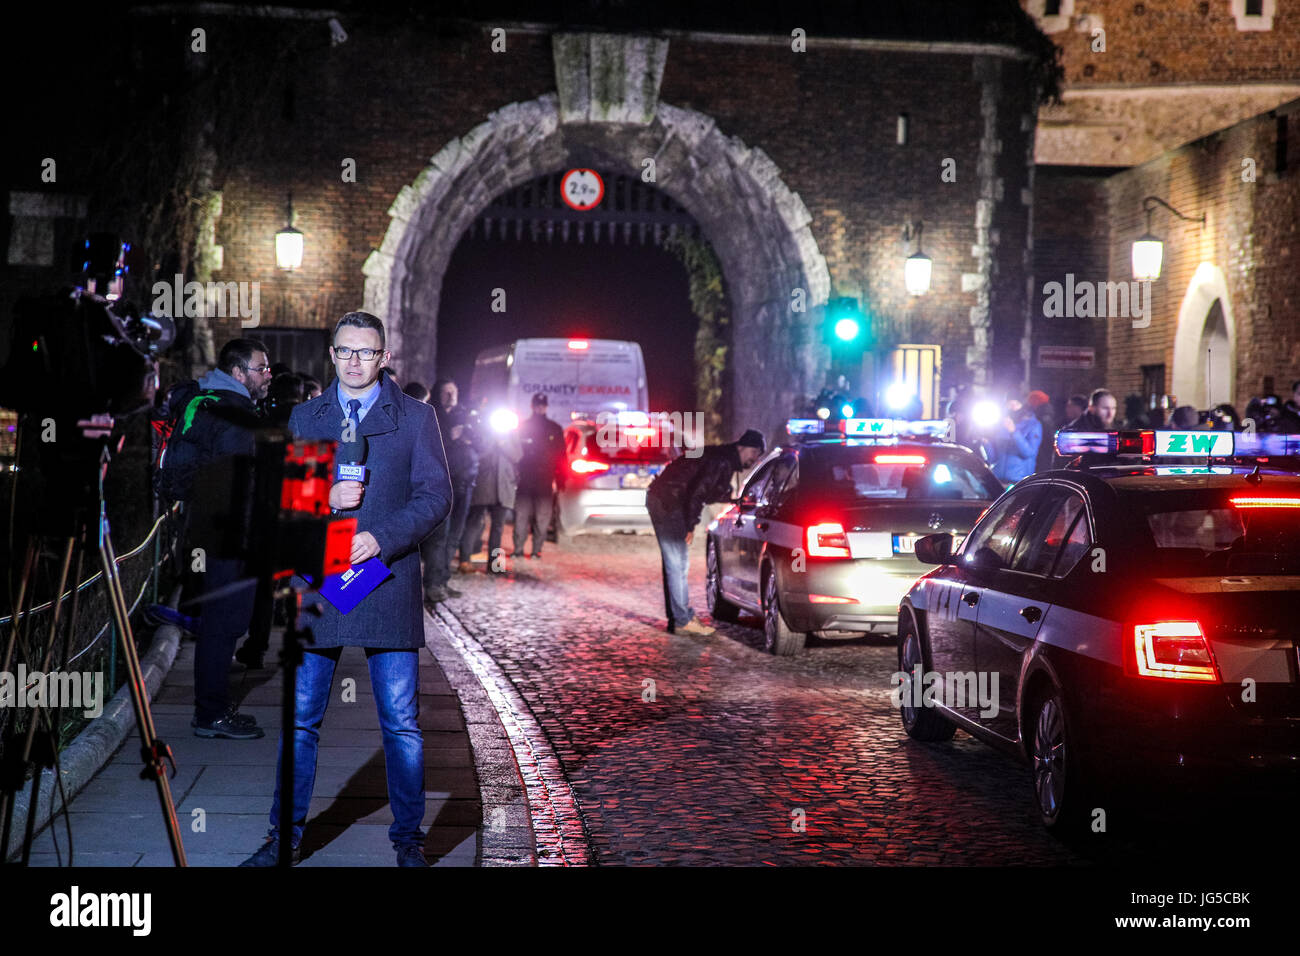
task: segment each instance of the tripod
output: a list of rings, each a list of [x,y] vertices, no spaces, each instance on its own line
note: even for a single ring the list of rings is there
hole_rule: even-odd
[[[185,853],[165,765],[176,771],[170,747],[157,736],[129,619],[129,608],[118,570],[106,510],[104,480],[111,456],[106,432],[87,432],[87,437],[97,435],[104,440],[98,463],[96,541],[110,609],[127,669],[127,684],[131,693],[141,745],[142,778],[154,779],[175,865],[187,866]],[[11,762],[0,792],[0,862],[7,858],[13,819],[13,800],[34,757],[37,724],[43,717],[49,725],[44,703],[33,708],[19,757]],[[2,671],[8,672],[12,663],[15,646],[21,639],[24,651],[35,600],[34,585],[36,568],[44,545],[54,536],[33,534],[29,540],[15,606],[14,625],[5,646]],[[85,550],[90,521],[90,508],[74,504],[74,532],[62,539],[62,555],[50,626],[42,665],[47,672],[52,661],[64,591],[75,554],[79,572]],[[23,866],[29,863],[41,776],[39,766],[32,778],[31,795],[21,857]],[[52,740],[39,762],[52,766],[57,742]],[[76,593],[67,626],[69,633],[74,633],[77,615]],[[24,611],[25,600],[32,604]]]

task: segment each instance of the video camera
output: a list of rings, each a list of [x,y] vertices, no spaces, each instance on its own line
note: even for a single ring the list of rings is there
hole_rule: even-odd
[[[285,430],[271,427],[258,432],[254,456],[233,456],[212,462],[197,474],[189,508],[189,544],[211,556],[244,560],[253,575],[282,578],[295,573],[316,582],[348,570],[356,517],[332,517],[328,500],[335,469],[334,441],[292,441]]]

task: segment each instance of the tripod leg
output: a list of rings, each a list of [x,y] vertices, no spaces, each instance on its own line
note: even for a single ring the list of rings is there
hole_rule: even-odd
[[[41,750],[41,757],[35,764],[21,857],[22,865],[29,865],[31,848],[33,844],[41,779],[45,766],[56,767],[57,742],[54,738],[54,722],[49,719],[49,703],[33,707],[24,739],[20,759],[24,767],[31,763],[36,740],[38,723],[45,717],[49,738]],[[62,611],[62,596],[68,581],[76,539],[75,535],[64,542],[63,556],[56,585],[48,638],[44,655],[39,665],[42,673],[49,674]]]
[[[0,672],[11,673],[15,647],[19,641],[19,635],[28,628],[31,615],[31,608],[23,609],[24,601],[29,599],[35,604],[35,572],[40,551],[39,539],[33,535],[29,540],[19,585],[10,632],[6,642]],[[3,784],[0,788],[0,864],[8,858],[9,839],[13,821],[14,799],[21,788],[24,770],[6,760],[4,765]],[[25,637],[22,642],[25,648],[26,644]]]
[[[142,756],[146,766],[145,775],[154,778],[176,866],[187,866],[186,858],[164,760],[171,762],[170,748],[157,738],[139,660],[130,625],[128,607],[118,572],[107,520],[101,506],[99,552],[110,602],[128,672],[127,678],[142,744]]]
[[[303,651],[297,626],[301,603],[299,592],[290,588],[289,619],[284,633],[282,653],[283,670],[282,723],[280,783],[279,855],[276,866],[287,868],[291,866],[295,799],[296,692],[296,672],[302,660]]]

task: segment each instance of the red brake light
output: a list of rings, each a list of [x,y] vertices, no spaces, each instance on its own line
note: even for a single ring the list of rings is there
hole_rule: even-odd
[[[574,460],[570,466],[571,470],[578,474],[587,474],[598,472],[607,471],[610,466],[608,463],[579,458]]]
[[[1239,508],[1300,508],[1300,498],[1292,497],[1243,496],[1229,498],[1231,504]]]
[[[570,350],[587,350],[589,347],[589,342],[586,340],[569,340],[567,345]]]
[[[822,523],[809,526],[806,531],[806,537],[809,555],[824,557],[851,557],[846,535],[840,523]]]
[[[1199,623],[1194,621],[1166,621],[1134,626],[1134,645],[1136,669],[1139,676],[1150,678],[1191,680],[1216,682],[1220,679],[1208,645]]]
[[[843,604],[858,603],[854,598],[816,594],[809,594],[808,596],[810,603],[827,604]]]
[[[893,454],[878,454],[873,457],[873,462],[877,464],[892,464],[925,465],[928,459],[923,455]]]

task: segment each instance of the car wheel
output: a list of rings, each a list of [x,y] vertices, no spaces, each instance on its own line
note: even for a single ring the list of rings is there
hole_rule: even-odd
[[[765,649],[770,653],[777,656],[794,656],[803,651],[807,634],[789,628],[784,620],[779,603],[776,569],[769,569],[764,590],[763,608],[765,643]]]
[[[1070,725],[1060,690],[1053,686],[1040,698],[1033,712],[1031,751],[1034,796],[1041,820],[1048,829],[1060,833],[1069,833],[1083,828],[1090,799],[1075,739],[1071,736]]]
[[[710,537],[706,554],[706,599],[711,617],[715,620],[734,622],[739,618],[739,608],[722,596],[721,587],[720,559],[717,542]]]
[[[899,654],[900,670],[905,676],[900,692],[900,714],[905,732],[913,739],[926,742],[943,742],[953,738],[957,727],[933,707],[913,705],[912,675],[926,673],[920,640],[914,624],[909,620],[900,627],[900,649]]]

